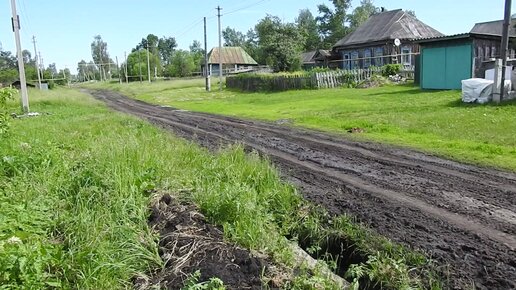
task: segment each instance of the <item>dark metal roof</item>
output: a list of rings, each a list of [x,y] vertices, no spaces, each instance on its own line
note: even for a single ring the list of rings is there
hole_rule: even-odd
[[[243,48],[239,47],[222,47],[222,64],[240,64],[255,65],[259,65]],[[208,64],[219,64],[219,57],[220,55],[218,47],[214,47],[210,52],[208,56]]]
[[[321,49],[318,50],[301,53],[301,59],[302,63],[312,63],[316,60],[322,60],[330,56],[332,56],[331,55],[330,51]]]
[[[461,39],[467,39],[471,37],[473,35],[469,33],[463,33],[461,34],[450,35],[446,35],[435,37],[431,37],[415,39],[414,41],[418,43],[423,43],[432,42],[443,41]]]
[[[500,21],[493,21],[480,23],[476,23],[470,32],[470,33],[488,35],[502,36],[503,24],[503,20],[498,20]],[[512,37],[516,37],[516,28],[513,26],[516,24],[516,20],[512,19],[514,20],[511,20],[511,24],[509,27],[509,35]]]
[[[317,51],[312,51],[308,52],[305,52],[301,54],[301,59],[302,63],[310,63],[314,62],[315,55],[317,54]]]
[[[334,45],[334,48],[354,45],[359,44],[364,44],[377,41],[400,39],[412,39],[432,37],[442,36],[443,34],[400,9],[377,14],[372,16],[364,23],[353,32],[349,34]]]

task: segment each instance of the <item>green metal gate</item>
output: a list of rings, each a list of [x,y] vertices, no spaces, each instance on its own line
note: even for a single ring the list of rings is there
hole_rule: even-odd
[[[472,61],[473,57],[472,44],[448,44],[441,46],[427,47],[423,47],[422,51],[421,66],[421,89],[461,89],[461,80],[472,78]]]

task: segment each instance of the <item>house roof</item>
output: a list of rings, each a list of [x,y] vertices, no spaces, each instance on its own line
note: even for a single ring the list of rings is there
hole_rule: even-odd
[[[312,51],[308,52],[305,52],[301,54],[301,59],[302,63],[310,63],[314,62],[315,55],[317,54],[317,51]]]
[[[475,34],[476,34],[502,36],[503,24],[503,20],[499,20],[497,21],[493,21],[480,23],[476,23],[470,32],[470,33]],[[516,24],[516,20],[512,18],[511,23],[509,27],[509,35],[512,37],[516,37],[516,28],[513,26]]]
[[[243,48],[239,47],[222,47],[222,64],[240,64],[255,65],[259,65]],[[220,54],[219,52],[219,48],[215,46],[210,52],[208,56],[208,64],[217,64],[220,62],[219,59]]]
[[[377,41],[399,39],[412,39],[432,37],[442,36],[443,34],[422,22],[416,18],[400,9],[396,10],[388,11],[373,15],[353,32],[349,34],[334,45],[333,48],[349,46],[360,44],[364,44]]]
[[[321,49],[318,50],[301,53],[301,59],[302,63],[312,63],[316,60],[320,60],[328,57],[332,55],[331,54],[330,51]]]

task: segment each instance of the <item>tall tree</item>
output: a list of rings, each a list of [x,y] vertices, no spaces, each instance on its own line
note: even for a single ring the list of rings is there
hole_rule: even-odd
[[[32,61],[32,57],[31,52],[27,50],[23,50],[22,52],[23,62],[26,64],[35,64]]]
[[[246,36],[241,32],[229,27],[226,28],[226,29],[222,31],[222,35],[224,40],[224,46],[239,47],[243,47],[245,44],[246,40]]]
[[[309,51],[314,50],[319,48],[321,40],[319,35],[317,22],[315,18],[309,9],[300,10],[299,15],[296,19],[296,23],[298,28],[305,38],[306,40],[304,44],[304,51]]]
[[[163,37],[159,39],[158,45],[159,55],[161,59],[162,64],[167,66],[170,62],[177,45],[176,39],[173,37],[167,37],[163,36]]]
[[[197,71],[201,71],[201,64],[204,58],[204,48],[203,50],[202,45],[199,41],[195,40],[194,40],[192,44],[191,46],[190,44],[190,52],[194,62],[195,70]]]
[[[350,24],[350,28],[354,30],[355,29],[365,22],[366,22],[369,17],[380,12],[380,8],[375,6],[373,0],[361,0],[360,5],[361,6],[356,7],[352,13],[348,18],[349,24]]]
[[[345,24],[347,17],[347,12],[351,5],[351,0],[332,0],[334,8],[333,9],[329,7],[325,4],[318,5],[318,9],[319,15],[316,19],[319,25],[319,34],[323,36],[323,41],[322,45],[324,48],[328,48],[332,47],[335,43],[348,34],[350,30]]]
[[[148,80],[147,50],[141,49],[130,53],[127,59],[127,64],[128,76],[132,76],[131,77],[133,81],[139,80],[140,76],[140,71],[143,80]],[[154,67],[158,67],[159,63],[159,57],[150,52],[149,51],[149,56],[150,70],[153,71]]]
[[[175,51],[170,64],[167,68],[166,72],[169,76],[174,77],[182,77],[189,76],[197,69],[194,58],[193,53],[188,51],[183,50]]]
[[[91,44],[91,51],[93,60],[97,66],[101,74],[101,78],[107,79],[106,71],[109,69],[109,65],[112,61],[109,56],[107,49],[107,43],[103,41],[101,35],[94,36],[94,40]]]
[[[259,40],[259,44],[263,50],[264,55],[266,55],[266,62],[273,67],[275,71],[294,71],[300,69],[301,65],[300,57],[305,39],[295,24],[291,23],[283,23],[279,17],[268,15],[258,23],[255,28]]]

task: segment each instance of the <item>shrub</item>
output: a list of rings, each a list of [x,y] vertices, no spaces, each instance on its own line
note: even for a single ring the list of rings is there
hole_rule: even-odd
[[[386,77],[393,75],[395,75],[399,73],[402,67],[400,64],[389,64],[382,67],[382,75]]]
[[[9,121],[9,117],[6,106],[8,100],[12,100],[17,93],[17,89],[7,88],[1,88],[0,91],[0,135],[1,135],[5,134],[8,130],[9,126],[8,121]]]

